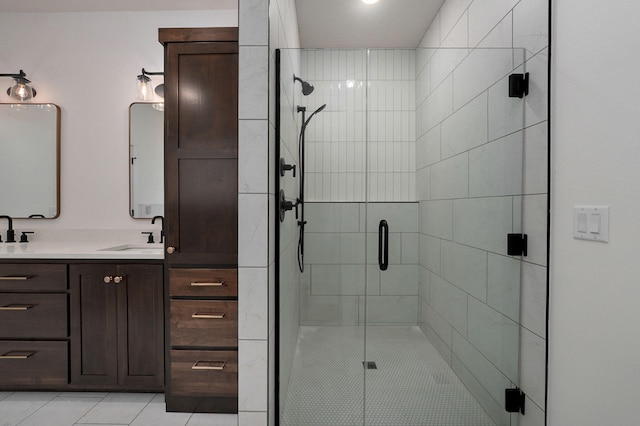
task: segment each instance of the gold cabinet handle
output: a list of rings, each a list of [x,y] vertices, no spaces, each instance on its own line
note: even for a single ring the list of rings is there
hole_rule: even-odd
[[[123,281],[123,277],[121,276],[115,276],[113,279],[114,283],[118,284]]]
[[[221,281],[219,282],[191,282],[190,285],[196,287],[220,287],[225,285],[225,281]]]
[[[104,283],[109,283],[113,281],[113,277],[111,276],[105,276],[103,279]]]
[[[192,370],[216,370],[220,371],[223,370],[226,364],[226,361],[214,361],[198,360],[191,366]]]
[[[25,304],[11,304],[3,306],[0,307],[0,311],[26,311],[36,306],[37,305]]]
[[[222,319],[225,317],[225,313],[195,313],[191,315],[191,318],[198,319]]]
[[[0,281],[10,281],[27,280],[36,277],[35,275],[16,276],[10,275],[6,275],[8,276],[0,276]]]
[[[173,254],[176,250],[176,248],[172,246],[168,246],[166,250],[168,254]]]
[[[0,354],[0,359],[27,359],[32,356],[36,354],[38,352],[15,351],[11,351],[1,355]]]

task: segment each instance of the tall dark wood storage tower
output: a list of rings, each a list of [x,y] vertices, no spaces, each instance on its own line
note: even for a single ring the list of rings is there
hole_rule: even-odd
[[[159,40],[165,48],[165,286],[166,385],[165,396],[168,411],[235,413],[238,407],[237,300],[238,118],[238,28],[169,28],[159,30]]]

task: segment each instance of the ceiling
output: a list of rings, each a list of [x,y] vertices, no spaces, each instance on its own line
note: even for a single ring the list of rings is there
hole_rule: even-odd
[[[412,48],[417,47],[444,0],[380,0],[376,4],[368,5],[359,0],[295,0],[298,17],[301,47],[311,48],[316,47],[399,47]]]
[[[358,0],[295,0],[302,47],[417,47],[444,0],[381,0],[373,5],[367,5]],[[0,0],[0,12],[68,12],[91,11],[199,10],[224,9],[237,9],[238,0]]]
[[[102,11],[150,11],[173,10],[200,10],[223,9],[237,9],[238,0],[0,0],[0,12],[61,12]]]

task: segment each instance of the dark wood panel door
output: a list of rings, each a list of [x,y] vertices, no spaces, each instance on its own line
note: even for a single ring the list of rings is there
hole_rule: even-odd
[[[76,386],[99,389],[145,390],[149,391],[162,390],[164,385],[164,334],[163,311],[163,265],[134,265],[83,264],[70,266],[71,284],[71,367],[72,385]]]
[[[167,264],[183,264],[237,265],[237,192],[238,76],[238,48],[236,43],[216,42],[212,43],[169,43],[165,50],[165,204],[167,248],[172,247],[166,258]]]
[[[119,265],[117,275],[123,279],[118,285],[118,355],[119,384],[128,389],[143,388],[149,390],[155,389],[162,390],[164,385],[164,359],[163,286],[162,265]]]
[[[70,265],[71,315],[71,381],[73,385],[99,387],[108,387],[117,385],[118,377],[118,355],[116,317],[117,319],[117,288],[112,279],[117,273],[117,268],[110,265],[86,265]],[[105,283],[105,277],[111,277],[110,281]]]

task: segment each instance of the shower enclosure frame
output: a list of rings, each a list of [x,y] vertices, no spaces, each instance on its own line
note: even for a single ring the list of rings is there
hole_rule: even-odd
[[[279,306],[280,296],[280,289],[279,280],[281,271],[279,258],[280,250],[280,222],[277,217],[276,213],[275,230],[275,235],[278,236],[275,240],[275,250],[277,258],[274,266],[276,277],[275,293],[274,295],[276,303],[275,316],[276,331],[275,336],[275,356],[276,360],[275,377],[275,412],[276,424],[279,424],[280,410],[280,393],[281,387],[279,382],[280,374],[280,327],[280,323],[281,319]],[[281,133],[280,129],[281,117],[280,103],[281,91],[280,83],[281,81],[280,69],[281,53],[280,49],[276,49],[276,70],[275,74],[276,82],[275,93],[276,99],[275,120],[275,157],[278,163],[282,154],[280,149]],[[281,188],[280,181],[281,177],[280,168],[276,165],[274,172],[275,176],[275,193],[278,194]],[[276,202],[276,212],[279,212],[280,207],[279,202]],[[366,51],[367,55],[372,50],[379,50],[377,49],[360,49]],[[524,62],[527,62],[523,59],[521,67],[524,69]],[[366,327],[366,316],[365,318],[365,329]],[[303,49],[295,49],[300,51]],[[518,230],[514,229],[518,234]],[[368,130],[368,125],[365,129]],[[367,75],[367,81],[369,80]]]

